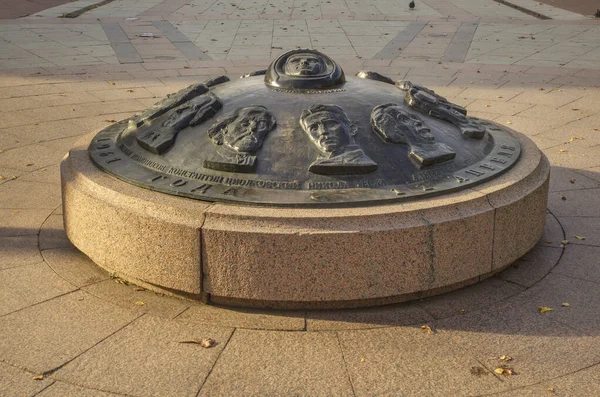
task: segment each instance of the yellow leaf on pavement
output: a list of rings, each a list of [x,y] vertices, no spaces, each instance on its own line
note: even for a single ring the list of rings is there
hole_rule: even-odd
[[[541,313],[550,312],[548,311],[552,311],[555,310],[549,307],[543,306],[542,306],[538,308],[539,312]]]

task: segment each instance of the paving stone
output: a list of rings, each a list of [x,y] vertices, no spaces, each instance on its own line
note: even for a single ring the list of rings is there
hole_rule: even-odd
[[[549,192],[549,198],[548,207],[553,214],[558,217],[572,217],[576,216],[591,217],[600,217],[600,208],[597,204],[596,206],[598,194],[600,189],[586,189],[582,190],[565,192]],[[566,197],[563,201],[562,197]]]
[[[457,315],[493,305],[521,292],[525,289],[524,287],[511,283],[505,281],[499,278],[491,277],[479,283],[465,287],[461,289],[418,301],[418,305],[434,317],[438,319]]]
[[[596,363],[600,357],[600,351],[594,347],[598,342],[597,332],[591,335],[556,321],[547,313],[539,314],[538,307],[528,304],[530,297],[517,295],[505,302],[487,309],[462,316],[441,320],[435,324],[439,336],[447,338],[453,344],[459,346],[480,362],[487,369],[492,371],[504,364],[513,369],[519,375],[509,376],[498,375],[502,386],[497,391],[524,386],[571,373]],[[509,363],[499,358],[504,355],[514,358]]]
[[[600,221],[598,218],[578,217],[561,217],[560,222],[565,231],[565,238],[569,241],[569,245],[573,244],[574,245],[595,246],[600,247]],[[585,238],[581,240],[574,236],[576,236]]]
[[[82,289],[95,296],[109,302],[129,309],[164,317],[171,318],[175,317],[180,314],[194,303],[184,299],[173,297],[168,297],[136,286],[131,284],[127,285],[120,283],[114,279],[109,279],[84,286],[83,285]]]
[[[57,248],[63,248],[72,247],[72,245],[68,239],[64,230],[62,215],[53,214],[48,217],[40,229],[39,236],[39,249],[42,250]]]
[[[337,310],[330,310],[310,311],[306,313],[308,331],[327,331],[399,326],[426,322],[434,319],[427,312],[414,303],[402,303],[400,304],[361,309]]]
[[[598,271],[599,266],[600,266],[597,259],[600,254],[600,247],[594,246],[587,246],[572,244],[568,244],[559,263],[553,271],[553,273],[559,274],[591,281],[600,282],[600,275]]]
[[[558,248],[561,246],[561,242],[565,239],[565,237],[562,226],[554,215],[550,213],[546,213],[546,223],[543,235],[537,245],[541,246]],[[530,255],[525,255],[526,257],[530,257]]]
[[[102,270],[96,265],[86,256],[71,245],[71,246],[63,248],[46,249],[42,253],[44,259],[49,266],[59,275],[70,283],[78,287],[81,287],[109,279],[108,273]]]
[[[0,237],[11,237],[20,236],[37,235],[40,227],[45,219],[52,213],[52,209],[22,209],[16,210],[0,209],[0,217],[3,222],[3,226],[0,230]]]
[[[35,396],[42,397],[62,397],[67,396],[90,397],[109,397],[116,396],[115,394],[101,391],[93,389],[85,388],[77,386],[63,382],[56,381],[49,387],[45,389],[40,393]]]
[[[211,326],[190,326],[146,315],[95,346],[56,372],[56,378],[64,380],[79,379],[78,383],[86,387],[130,395],[175,396],[194,396],[210,372],[215,362],[225,347],[234,329]],[[206,338],[214,339],[218,344],[211,348],[205,348],[193,343],[180,343],[183,341],[200,340]]]
[[[38,248],[38,237],[35,235],[27,235],[29,236],[7,237],[0,237],[0,264],[0,270],[19,266],[30,265],[42,262],[42,258]]]
[[[530,287],[546,276],[557,264],[561,256],[563,250],[560,248],[548,247],[537,245],[524,256],[497,275],[502,279],[515,284],[526,287]]]
[[[39,374],[26,371],[4,363],[0,361],[0,394],[4,396],[15,396],[17,392],[21,395],[38,395],[37,393],[51,385],[55,381],[48,379],[36,380],[32,379]]]
[[[1,271],[0,286],[0,316],[29,306],[75,290],[76,288],[54,273],[44,262],[35,264],[10,268]]]
[[[7,184],[0,185],[0,207],[11,209],[45,209],[43,208],[53,209],[60,205],[60,185],[52,185],[20,180],[18,179]]]
[[[540,307],[549,307],[554,310],[542,314],[553,320],[595,336],[600,328],[600,296],[598,292],[598,282],[569,277],[564,275],[552,273],[543,280],[528,290],[519,297],[523,302],[524,308],[534,312]],[[566,302],[569,306],[563,306]]]
[[[550,180],[550,184],[549,191],[567,191],[591,188],[600,188],[600,182],[582,175],[573,169],[561,167],[553,167],[551,171]]]
[[[113,306],[81,291],[76,292],[56,298],[2,317],[0,324],[0,357],[7,362],[24,367],[33,372],[44,373],[60,366],[73,359],[128,324],[138,316],[135,312]]]
[[[228,327],[255,329],[280,330],[295,330],[297,331],[305,329],[304,312],[297,311],[257,310],[252,309],[220,307],[213,305],[208,305],[194,304],[187,310],[177,317],[177,321],[200,324],[206,324],[208,323]]]
[[[496,390],[501,382],[489,373],[478,378],[470,373],[470,369],[480,365],[476,359],[464,351],[463,347],[454,343],[449,337],[437,334],[430,334],[419,326],[338,332],[350,378],[356,395],[418,395],[441,396],[464,394],[468,395],[479,394]]]
[[[200,391],[200,396],[221,395],[328,395],[351,396],[353,391],[344,367],[344,359],[335,333],[323,332],[288,332],[237,330]]]

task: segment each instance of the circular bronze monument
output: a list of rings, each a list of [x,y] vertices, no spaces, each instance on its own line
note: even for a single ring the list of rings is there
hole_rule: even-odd
[[[137,282],[214,301],[264,306],[356,306],[403,300],[456,287],[494,273],[531,248],[543,231],[548,172],[546,160],[527,138],[494,123],[467,116],[467,110],[424,87],[405,80],[395,82],[375,72],[362,71],[349,78],[332,58],[313,50],[293,50],[276,59],[267,70],[253,72],[234,82],[224,76],[189,86],[140,113],[98,132],[87,147],[97,177],[102,171],[127,183],[91,181],[134,201],[116,212],[133,219],[140,228],[144,222],[154,223],[160,237],[147,237],[125,224],[126,233],[111,231],[120,239],[132,239],[132,247],[119,243],[129,254],[103,254],[103,259],[94,258],[95,249],[81,239],[81,204],[70,210],[69,193],[80,191],[73,177],[82,172],[70,157],[63,165],[66,231],[75,244],[99,264]],[[519,248],[500,247],[503,235],[529,223],[530,228]],[[135,254],[140,241],[163,247]],[[515,226],[507,227],[501,211],[508,207]],[[101,202],[107,191],[87,192]],[[170,226],[178,230],[177,236],[164,236]],[[137,265],[121,265],[117,260],[134,260]],[[519,201],[528,203],[518,210],[513,205]],[[110,207],[124,206],[112,198]],[[184,247],[188,254],[170,252]],[[185,238],[179,232],[194,230]],[[163,215],[171,212],[177,215],[172,219]],[[168,195],[186,197],[167,200]]]

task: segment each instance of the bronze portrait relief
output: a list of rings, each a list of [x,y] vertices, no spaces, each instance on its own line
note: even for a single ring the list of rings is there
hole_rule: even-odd
[[[434,136],[430,133],[430,129],[424,125],[422,120],[416,115],[408,112],[399,105],[392,103],[386,103],[378,106],[374,108],[371,114],[371,122],[373,130],[376,133],[386,142],[398,144],[405,144],[410,146],[409,156],[417,163],[420,168],[454,159],[456,155],[455,151],[445,144],[436,142]]]
[[[339,175],[362,174],[373,172],[377,169],[377,164],[364,153],[362,149],[355,142],[354,138],[357,132],[357,127],[350,120],[342,108],[336,105],[327,105],[320,104],[311,106],[308,110],[303,110],[300,119],[300,125],[322,154],[309,166],[309,171],[317,174],[332,175]]]
[[[255,154],[261,147],[268,133],[276,127],[276,118],[263,106],[256,105],[236,109],[224,115],[213,125],[208,129],[208,135],[217,148],[215,158],[204,160],[204,167],[222,171],[247,173],[255,171],[257,160]]]

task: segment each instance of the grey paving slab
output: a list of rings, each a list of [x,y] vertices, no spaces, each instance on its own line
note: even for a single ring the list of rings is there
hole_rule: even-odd
[[[7,396],[17,396],[15,395],[31,396],[35,395],[44,389],[53,384],[54,381],[50,379],[35,380],[34,377],[40,375],[38,374],[29,372],[4,363],[0,361],[0,395]]]
[[[185,311],[189,307],[195,303],[180,298],[164,296],[154,292],[140,288],[134,285],[125,285],[114,279],[110,279],[84,286],[81,288],[91,294],[112,303],[129,309],[164,317],[173,318]]]
[[[35,396],[38,397],[63,397],[67,396],[88,397],[105,397],[122,396],[121,394],[117,394],[86,388],[81,387],[63,382],[55,381],[52,385],[48,387]]]
[[[47,249],[42,252],[42,256],[50,268],[64,279],[75,286],[81,287],[109,279],[109,274],[96,265],[86,256],[71,245],[68,247]]]
[[[523,301],[524,308],[534,312],[541,306],[550,307],[553,311],[544,313],[549,319],[583,331],[592,336],[598,336],[600,328],[600,294],[598,294],[599,283],[595,281],[584,280],[563,275],[553,273],[518,297]]]
[[[55,373],[56,379],[84,379],[81,384],[91,388],[132,395],[161,396],[195,396],[201,385],[209,374],[231,335],[234,329],[211,326],[185,325],[149,316],[145,316],[88,351]],[[180,342],[212,337],[217,343],[215,347],[205,349],[197,344]]]
[[[29,306],[75,290],[76,288],[54,273],[44,262],[40,263],[11,268],[0,271],[0,316],[22,309]]]
[[[465,313],[494,305],[525,290],[525,288],[516,284],[507,282],[498,277],[492,277],[481,282],[458,290],[419,301],[418,305],[428,312],[435,318],[443,318]]]
[[[37,235],[31,235],[27,236],[7,237],[0,237],[0,270],[20,266],[29,265],[42,262],[42,258],[38,248],[37,242],[38,238]]]
[[[176,321],[199,324],[205,324],[209,323],[221,326],[241,328],[258,329],[283,330],[303,330],[305,327],[304,312],[298,311],[256,310],[251,309],[219,307],[210,305],[192,305],[190,308],[177,317]]]
[[[498,274],[498,277],[506,281],[525,287],[530,287],[546,276],[557,264],[563,252],[563,248],[543,246],[536,246],[523,257],[516,261],[502,272]],[[561,243],[556,241],[555,246]]]
[[[600,208],[597,204],[597,200],[600,189],[584,189],[584,190],[564,192],[550,192],[548,207],[557,217],[575,216],[592,217],[600,217]]]
[[[600,264],[598,260],[600,253],[600,247],[596,246],[586,246],[574,244],[569,244],[566,248],[563,256],[553,272],[554,273],[577,278],[596,282],[600,282],[600,271],[599,273]],[[592,218],[597,221],[598,218]]]
[[[541,246],[548,247],[560,248],[561,242],[565,237],[562,226],[558,220],[554,215],[547,211],[546,218],[546,223],[543,235],[542,236],[537,245]],[[531,256],[524,256],[527,257],[531,258]]]
[[[144,61],[118,23],[100,23],[120,63],[140,63]]]
[[[473,37],[477,28],[478,24],[473,22],[462,22],[447,48],[444,54],[444,61],[449,62],[457,62],[462,63],[464,61],[469,49]]]
[[[453,344],[459,346],[473,356],[486,368],[492,371],[502,365],[506,365],[514,369],[518,376],[498,376],[502,381],[499,391],[528,385],[567,374],[597,363],[600,358],[600,351],[594,347],[598,342],[598,332],[590,334],[554,320],[548,315],[554,312],[539,313],[538,307],[529,303],[530,297],[525,295],[512,298],[491,308],[462,316],[441,320],[435,324],[440,336],[447,336]],[[506,355],[514,359],[507,363],[499,358]]]
[[[63,224],[63,219],[62,215],[54,214],[49,216],[41,227],[39,235],[39,249],[42,250],[57,248],[68,248],[73,247],[66,235]]]
[[[431,315],[414,303],[402,303],[402,304],[383,306],[380,310],[362,309],[310,311],[306,314],[308,331],[326,331],[383,327],[398,326],[427,322],[433,319]]]
[[[394,59],[398,57],[404,48],[406,48],[410,43],[426,25],[426,22],[414,21],[409,24],[404,30],[399,33],[379,52],[372,57],[374,59]]]
[[[497,390],[502,383],[491,374],[476,377],[471,374],[471,368],[479,366],[479,362],[460,346],[453,343],[449,337],[436,334],[430,334],[418,325],[410,327],[399,327],[370,330],[340,331],[339,335],[347,367],[356,395],[416,395],[439,396],[480,394]]]
[[[569,245],[574,245],[593,246],[600,247],[600,219],[592,217],[591,218],[585,217],[562,217],[560,220],[561,224],[565,231],[565,235],[569,242]]]
[[[290,332],[268,331],[236,330],[229,343],[200,391],[200,396],[245,395],[322,395],[353,396],[353,391],[344,367],[344,359],[335,333],[323,332]]]
[[[33,372],[44,373],[52,370],[68,362],[133,321],[139,314],[112,305],[80,291],[56,298],[2,317],[0,324],[0,358],[9,363],[23,367]]]

